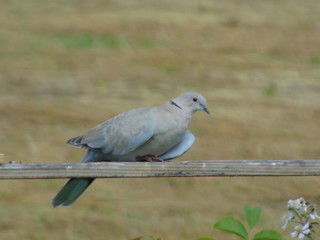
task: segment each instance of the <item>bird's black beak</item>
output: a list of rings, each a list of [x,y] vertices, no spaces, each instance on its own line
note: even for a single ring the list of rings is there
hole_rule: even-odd
[[[201,104],[201,106],[204,112],[205,112],[210,115],[211,113],[206,106],[205,106]]]

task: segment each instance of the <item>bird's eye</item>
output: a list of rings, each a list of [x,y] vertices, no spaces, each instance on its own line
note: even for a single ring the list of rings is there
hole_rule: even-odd
[[[199,100],[197,98],[193,98],[193,101],[196,102]]]

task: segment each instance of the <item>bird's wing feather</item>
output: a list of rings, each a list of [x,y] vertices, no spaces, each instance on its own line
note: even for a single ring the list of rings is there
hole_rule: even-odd
[[[81,143],[86,145],[90,148],[94,148],[101,149],[105,153],[110,153],[114,155],[123,155],[128,153],[134,150],[145,143],[153,136],[154,132],[154,127],[153,114],[150,114],[153,108],[141,108],[139,109],[134,109],[116,116],[90,130],[82,139]]]
[[[181,156],[185,153],[191,148],[195,141],[195,137],[190,131],[186,131],[186,132],[181,142],[176,145],[170,149],[166,152],[160,155],[159,157],[165,160],[168,160],[180,157]]]

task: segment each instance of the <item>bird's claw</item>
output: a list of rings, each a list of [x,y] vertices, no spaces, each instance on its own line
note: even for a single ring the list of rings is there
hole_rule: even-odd
[[[161,162],[165,161],[161,158],[153,155],[146,155],[144,156],[140,156],[136,157],[136,161],[141,162]]]

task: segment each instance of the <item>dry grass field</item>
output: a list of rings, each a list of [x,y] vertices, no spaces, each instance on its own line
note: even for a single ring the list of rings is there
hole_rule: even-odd
[[[23,1],[0,0],[0,138],[1,142],[0,153],[4,153],[4,162],[13,161],[28,163],[35,162],[76,162],[81,160],[84,150],[65,145],[66,139],[85,133],[88,129],[120,112],[136,107],[159,105],[182,92],[190,90],[197,91],[206,96],[212,115],[197,112],[189,128],[198,137],[195,146],[181,160],[248,159],[320,159],[320,4],[318,0],[216,1],[152,1],[104,1],[100,0],[48,1],[33,0]],[[302,196],[320,206],[320,179],[315,177],[280,178],[170,178],[148,179],[98,179],[72,207],[53,209],[49,202],[66,180],[24,180],[0,181],[0,239],[65,240],[99,239],[126,240],[141,236],[158,236],[163,240],[196,239],[202,235],[227,239],[221,233],[212,229],[212,223],[226,215],[242,218],[241,208],[246,203],[264,208],[260,228],[271,228],[281,231],[281,218],[284,214],[287,200]]]

